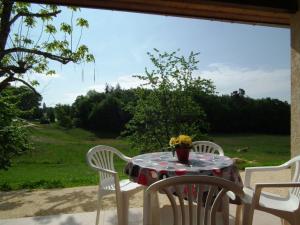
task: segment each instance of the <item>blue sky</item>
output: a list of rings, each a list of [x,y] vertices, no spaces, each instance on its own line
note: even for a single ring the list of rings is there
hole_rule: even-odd
[[[140,83],[130,76],[136,74],[143,73],[145,67],[152,68],[146,53],[154,48],[164,51],[173,51],[179,49],[183,55],[188,55],[190,51],[200,52],[198,70],[195,74],[205,78],[212,79],[219,94],[228,94],[239,88],[244,88],[247,95],[254,98],[269,97],[290,101],[290,33],[289,29],[202,20],[122,12],[102,10],[82,9],[80,15],[88,20],[90,25],[89,29],[84,32],[82,43],[88,45],[96,60],[95,68],[96,74],[96,81],[94,82],[93,75],[94,65],[73,65],[61,66],[57,64],[50,64],[56,69],[57,75],[51,77],[37,76],[40,83],[38,89],[43,96],[45,103],[50,106],[60,103],[71,104],[78,95],[84,94],[89,90],[94,89],[98,91],[102,91],[106,82],[114,85],[118,83],[124,88],[136,87]],[[82,80],[82,69],[84,73],[84,80]],[[66,14],[63,18],[69,18]]]

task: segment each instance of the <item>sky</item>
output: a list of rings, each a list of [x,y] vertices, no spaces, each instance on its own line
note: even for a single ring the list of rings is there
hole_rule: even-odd
[[[169,52],[180,49],[180,54],[187,56],[191,51],[200,53],[198,67],[195,76],[211,79],[216,87],[218,94],[229,94],[233,91],[242,88],[246,91],[246,95],[253,98],[271,97],[290,102],[290,29],[282,28],[221,22],[205,20],[122,12],[107,10],[82,9],[80,15],[89,21],[89,28],[84,31],[81,42],[89,47],[90,51],[96,58],[96,64],[69,65],[63,66],[51,62],[50,66],[56,70],[56,74],[52,77],[34,74],[28,75],[29,79],[37,79],[40,84],[37,89],[42,95],[47,106],[54,106],[59,103],[64,104],[72,104],[78,95],[84,95],[90,90],[103,91],[106,83],[115,86],[118,82],[122,88],[129,88],[138,86],[140,82],[131,75],[144,73],[146,67],[150,69],[153,68],[146,53],[153,51],[153,48]],[[68,19],[70,15],[64,14],[61,19]]]

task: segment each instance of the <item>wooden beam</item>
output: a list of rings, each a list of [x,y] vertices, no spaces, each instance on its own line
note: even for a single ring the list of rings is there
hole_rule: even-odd
[[[153,14],[168,15],[185,17],[200,18],[212,20],[215,20],[256,24],[261,24],[281,26],[289,26],[293,13],[291,10],[279,8],[261,7],[235,3],[225,3],[221,1],[177,0],[24,0],[22,1],[41,3],[64,5],[70,5],[82,7],[105,9],[125,11],[149,13]]]
[[[291,21],[291,153],[292,157],[300,155],[300,9],[293,17]]]

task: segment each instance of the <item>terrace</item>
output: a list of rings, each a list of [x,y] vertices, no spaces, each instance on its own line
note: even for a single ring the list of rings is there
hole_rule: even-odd
[[[8,219],[0,219],[0,225],[21,225],[25,224],[32,225],[86,225],[95,223],[97,200],[96,202],[97,186],[87,186],[89,187],[68,188],[62,191],[61,189],[53,190],[45,190],[30,192],[19,191],[11,192],[2,196],[2,200],[6,203],[2,206],[3,208],[16,205],[20,203],[18,196],[23,196],[23,205],[13,210],[1,212],[0,216]],[[102,209],[100,221],[100,225],[117,225],[117,220],[115,204],[116,204],[114,195],[110,195],[103,199]],[[142,225],[143,215],[143,206],[141,201],[143,193],[139,193],[130,198],[129,224]],[[283,182],[290,180],[290,170],[285,170],[280,172],[270,173],[255,174],[252,184],[264,180],[271,181],[275,179]],[[277,225],[281,225],[281,221],[278,217],[256,210],[253,224],[258,225],[270,224]],[[160,207],[164,207],[165,212],[169,213],[170,205],[168,204],[164,195],[159,196],[162,203]],[[230,205],[230,224],[234,224],[235,220],[235,205]],[[30,217],[16,218],[17,214],[22,214],[23,210],[27,212]],[[270,192],[283,195],[287,193],[274,189],[269,189]],[[66,213],[72,210],[78,213]],[[241,172],[241,177],[244,178],[244,172]],[[37,214],[45,216],[33,216]]]

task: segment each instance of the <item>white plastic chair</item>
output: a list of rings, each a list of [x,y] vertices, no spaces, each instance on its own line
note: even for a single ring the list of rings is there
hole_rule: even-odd
[[[249,217],[249,225],[252,225],[254,211],[255,209],[267,212],[282,218],[282,223],[288,222],[292,225],[300,225],[300,156],[298,156],[279,166],[254,167],[245,169],[245,184],[244,191],[246,195],[251,202],[251,205],[245,205],[245,210]],[[250,186],[251,176],[253,172],[268,171],[276,171],[288,168],[295,163],[295,172],[291,182],[284,183],[280,183],[275,181],[272,183],[256,183],[254,189]],[[284,197],[265,192],[261,192],[263,188],[289,188],[289,195]]]
[[[129,197],[133,194],[143,189],[143,186],[128,180],[123,180],[119,182],[119,178],[118,174],[115,170],[113,160],[115,155],[127,162],[132,159],[124,155],[116,149],[112,147],[102,145],[98,145],[90,149],[87,153],[87,161],[90,167],[95,170],[99,172],[100,179],[98,193],[98,204],[96,220],[96,225],[100,224],[99,223],[100,215],[101,201],[102,197],[109,194],[114,193],[116,194],[118,221],[118,225],[127,225],[128,223]]]
[[[151,185],[145,192],[144,205],[144,216],[143,225],[152,225],[154,219],[151,210],[153,210],[151,203],[151,198],[153,194],[157,194],[158,192],[166,194],[171,204],[173,216],[166,215],[161,219],[173,219],[173,224],[176,225],[180,224],[183,225],[189,224],[190,225],[196,224],[211,225],[216,225],[217,217],[217,213],[220,207],[223,203],[223,198],[228,198],[226,194],[229,191],[236,196],[243,198],[244,194],[242,187],[230,181],[218,177],[193,175],[185,175],[183,176],[177,176],[161,180]]]
[[[217,154],[223,156],[224,156],[224,152],[222,148],[218,145],[215,143],[208,141],[196,141],[192,143],[193,147],[192,146],[192,151],[197,152],[204,153],[208,153]]]

